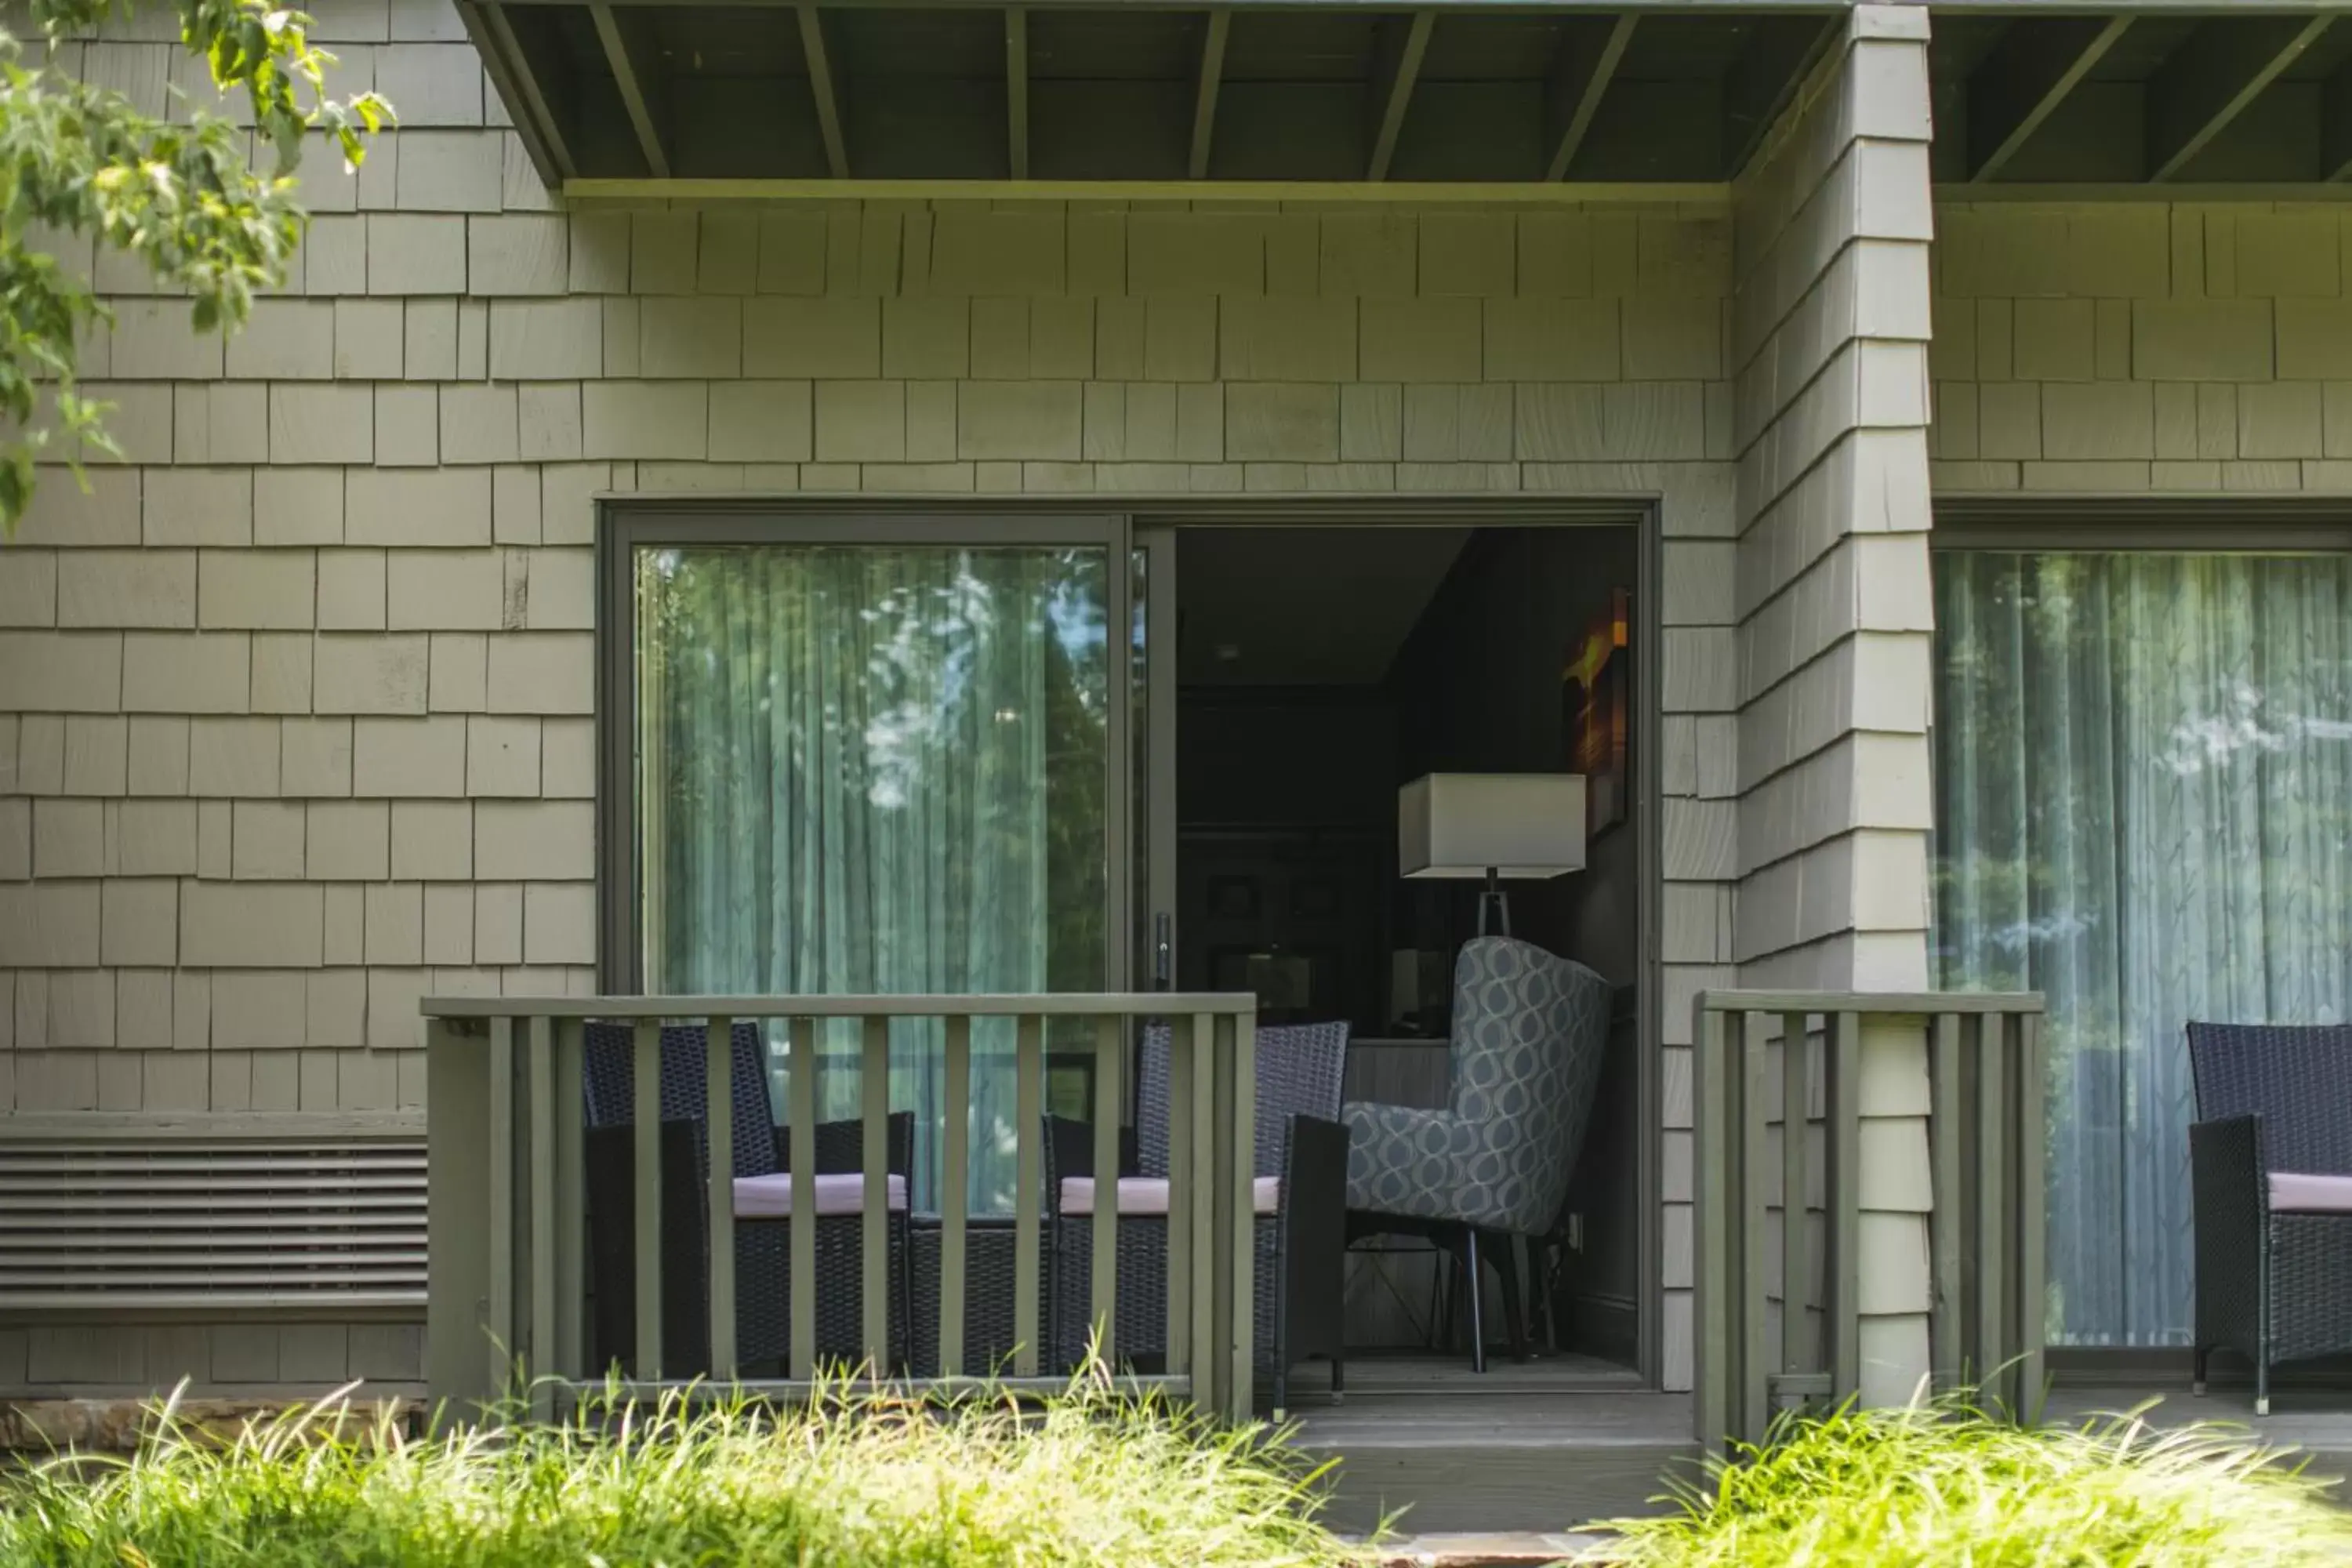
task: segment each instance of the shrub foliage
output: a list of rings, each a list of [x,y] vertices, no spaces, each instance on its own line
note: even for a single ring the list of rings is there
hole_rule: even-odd
[[[33,1467],[0,1494],[0,1564],[74,1568],[166,1568],[173,1564],[490,1568],[762,1563],[859,1568],[874,1565],[1338,1565],[1362,1556],[1309,1520],[1316,1475],[1264,1432],[1223,1430],[1158,1399],[1127,1400],[1084,1384],[1042,1408],[984,1396],[947,1407],[844,1388],[802,1408],[669,1395],[650,1405],[602,1395],[557,1425],[487,1423],[415,1438],[336,1398],[209,1441],[161,1410],[137,1454],[113,1462],[67,1456]]]

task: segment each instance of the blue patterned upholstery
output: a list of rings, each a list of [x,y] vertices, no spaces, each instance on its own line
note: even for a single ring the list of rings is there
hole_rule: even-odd
[[[1449,1063],[1452,1080],[1451,1106],[1443,1110],[1357,1102],[1344,1105],[1341,1117],[1350,1131],[1347,1199],[1350,1209],[1465,1224],[1498,1231],[1539,1236],[1552,1225],[1565,1194],[1590,1116],[1607,1037],[1612,988],[1592,970],[1512,938],[1483,937],[1465,944],[1456,963]]]

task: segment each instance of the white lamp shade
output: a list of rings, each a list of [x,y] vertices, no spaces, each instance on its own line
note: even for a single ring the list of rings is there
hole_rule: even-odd
[[[1583,775],[1559,773],[1431,773],[1403,785],[1400,791],[1399,847],[1401,875],[1417,879],[1484,879],[1490,870],[1505,879],[1547,879],[1582,869],[1586,863],[1587,781]]]

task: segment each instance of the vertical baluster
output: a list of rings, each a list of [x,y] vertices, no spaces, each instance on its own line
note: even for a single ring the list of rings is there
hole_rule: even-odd
[[[789,1235],[789,1377],[806,1379],[816,1375],[815,1134],[819,1059],[815,1019],[797,1016],[791,1021],[787,1118],[792,1199]]]
[[[529,1214],[530,1316],[527,1370],[533,1415],[543,1422],[553,1416],[555,1388],[549,1380],[563,1372],[557,1351],[557,1177],[552,1019],[536,1016],[529,1023],[527,1093]]]
[[[500,1016],[490,1020],[489,1039],[489,1268],[488,1321],[491,1365],[490,1387],[501,1396],[510,1392],[517,1343],[515,1278],[516,1252],[516,1175],[513,1019]]]
[[[1091,1227],[1092,1272],[1088,1316],[1099,1340],[1101,1353],[1107,1364],[1117,1366],[1117,1234],[1120,1169],[1118,1157],[1123,1103],[1124,1020],[1113,1015],[1097,1019],[1095,1045],[1096,1069],[1093,1143],[1095,1201]]]
[[[1015,1067],[1018,1178],[1015,1195],[1014,1370],[1017,1376],[1037,1376],[1045,1326],[1040,1313],[1041,1215],[1040,1204],[1043,1181],[1043,1089],[1044,1044],[1042,1018],[1024,1015],[1017,1019]]]
[[[2022,1357],[2021,1364],[2021,1415],[2031,1415],[2043,1393],[2046,1319],[2046,1133],[2044,1124],[2047,1076],[2042,1054],[2041,1016],[2025,1011],[2013,1017],[2019,1043],[2017,1075],[2019,1188],[2016,1202],[2018,1235],[2019,1314],[2017,1329]]]
[[[1170,1199],[1167,1218],[1166,1369],[1172,1375],[1192,1375],[1191,1277],[1193,1266],[1192,1219],[1194,1205],[1191,1186],[1193,1170],[1191,1133],[1192,1120],[1192,1088],[1193,1075],[1191,1040],[1172,1017],[1166,1024],[1169,1035],[1166,1094],[1169,1110],[1167,1161]]]
[[[1794,1374],[1809,1371],[1817,1354],[1810,1331],[1807,1307],[1811,1272],[1808,1263],[1807,1149],[1809,1135],[1809,1017],[1793,1012],[1783,1017],[1782,1130],[1782,1242],[1783,1310],[1780,1363],[1782,1373]]]
[[[636,1024],[633,1044],[633,1247],[636,1378],[650,1382],[663,1377],[662,1259],[660,1249],[661,1031],[657,1022],[646,1019]]]
[[[1749,1442],[1760,1441],[1771,1415],[1771,1380],[1766,1315],[1766,1209],[1771,1176],[1766,1123],[1768,1077],[1768,1015],[1751,1012],[1744,1014],[1738,1069],[1740,1175],[1740,1230],[1741,1407],[1740,1436]]]
[[[1188,1305],[1192,1358],[1188,1369],[1195,1404],[1205,1404],[1216,1377],[1208,1361],[1213,1352],[1214,1297],[1215,1132],[1214,1102],[1217,1019],[1205,1012],[1191,1019],[1191,1047],[1188,1054],[1190,1172]]]
[[[581,1019],[562,1019],[555,1027],[553,1072],[555,1199],[556,1368],[566,1380],[576,1383],[583,1373],[584,1250],[586,1238],[584,1135],[585,1105],[583,1089],[584,1027]]]
[[[716,1381],[731,1383],[737,1374],[736,1262],[734,1241],[732,1020],[723,1016],[707,1019],[704,1031],[707,1141],[709,1149],[706,1204],[709,1261],[708,1328],[711,1377]]]
[[[1828,1018],[1823,1054],[1827,1146],[1824,1193],[1827,1206],[1825,1255],[1822,1268],[1829,1322],[1832,1400],[1844,1401],[1858,1393],[1860,1370],[1860,1313],[1857,1287],[1860,1264],[1859,1217],[1860,1208],[1859,1016],[1842,1012]]]
[[[954,1377],[963,1374],[970,1116],[970,1042],[971,1019],[966,1015],[946,1019],[944,1058],[944,1136],[942,1148],[938,1367],[942,1377]]]
[[[1975,1373],[1987,1399],[2004,1399],[2014,1370],[2003,1367],[2010,1355],[2008,1292],[2016,1281],[2008,1266],[2011,1199],[2007,1180],[2009,1173],[2007,1076],[1997,1017],[1980,1014],[1973,1019],[1979,1093],[1978,1123],[1977,1266]]]
[[[888,1212],[887,1201],[889,1081],[888,1077],[889,1018],[872,1015],[864,1020],[861,1072],[862,1139],[864,1196],[861,1296],[864,1351],[869,1376],[886,1376],[892,1371],[888,1321],[889,1293]]]
[[[1696,1165],[1694,1195],[1696,1314],[1695,1368],[1696,1436],[1710,1452],[1719,1452],[1734,1424],[1732,1399],[1738,1382],[1734,1301],[1738,1292],[1736,1228],[1732,1213],[1731,1148],[1734,1107],[1730,1068],[1730,1016],[1700,998],[1694,1005],[1694,1153]]]
[[[1932,1021],[1930,1075],[1931,1202],[1930,1243],[1932,1288],[1931,1367],[1937,1386],[1949,1389],[1964,1378],[1968,1354],[1963,1325],[1969,1313],[1964,1298],[1968,1196],[1963,1176],[1965,1104],[1959,1015],[1937,1014]]]
[[[1253,1394],[1255,1271],[1256,1260],[1255,1206],[1256,1022],[1254,1007],[1244,1010],[1235,1020],[1233,1077],[1232,1176],[1225,1198],[1233,1215],[1233,1276],[1230,1394],[1225,1411],[1230,1419],[1242,1422],[1253,1415]]]

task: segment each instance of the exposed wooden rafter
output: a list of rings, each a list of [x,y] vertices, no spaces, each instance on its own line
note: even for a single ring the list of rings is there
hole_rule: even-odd
[[[667,81],[650,24],[642,10],[634,10],[625,18],[602,0],[592,0],[589,9],[620,95],[651,174],[659,179],[670,176],[672,170],[664,138],[664,124],[667,119]]]
[[[1827,18],[1798,17],[1774,18],[1763,25],[1727,77],[1724,89],[1726,177],[1737,177],[1756,155],[1816,62],[1843,36],[1848,18],[1843,13]]]
[[[1008,149],[1011,177],[1016,181],[1029,178],[1030,151],[1028,39],[1025,10],[1015,5],[1005,12],[1006,93],[1009,142]]]
[[[1637,20],[1635,13],[1618,16],[1596,47],[1572,28],[1563,43],[1551,81],[1552,121],[1560,129],[1544,177],[1551,182],[1564,180],[1591,125],[1594,115],[1633,37]]]
[[[565,134],[569,105],[559,79],[542,74],[526,56],[503,6],[485,0],[457,0],[459,16],[502,101],[509,105],[519,136],[542,182],[552,189],[581,173]]]
[[[2333,16],[2264,16],[2209,23],[2196,30],[2171,56],[2147,86],[2147,170],[2152,183],[2172,180],[2328,29]]]
[[[845,129],[847,99],[828,38],[828,27],[819,5],[803,4],[795,7],[816,119],[830,173],[835,179],[850,178],[850,164]]]
[[[1383,23],[1380,56],[1373,85],[1375,120],[1366,178],[1375,182],[1386,179],[1435,19],[1435,12],[1423,9],[1407,17]]]
[[[1188,177],[1201,181],[1207,176],[1232,13],[1220,8],[1207,14],[1202,55],[1195,84],[1194,109],[1188,160]]]
[[[1969,80],[1969,180],[1977,183],[1992,179],[2025,146],[2033,134],[2132,25],[2130,16],[2070,17],[2013,24]]]

